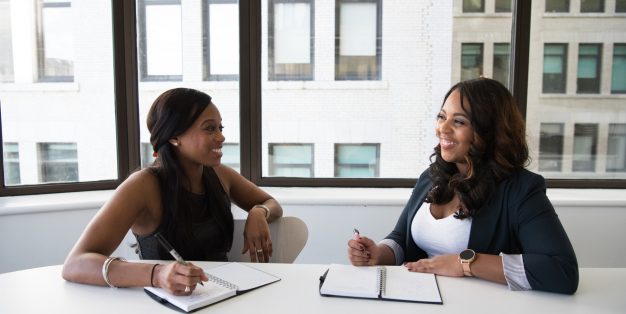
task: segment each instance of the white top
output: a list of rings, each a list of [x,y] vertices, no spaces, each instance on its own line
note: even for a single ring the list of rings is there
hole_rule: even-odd
[[[429,258],[439,255],[453,254],[457,254],[468,247],[469,238],[472,222],[472,218],[458,219],[451,215],[441,219],[436,219],[432,214],[430,208],[431,203],[423,202],[420,208],[415,215],[411,225],[411,232],[414,242],[422,249],[426,252]]]

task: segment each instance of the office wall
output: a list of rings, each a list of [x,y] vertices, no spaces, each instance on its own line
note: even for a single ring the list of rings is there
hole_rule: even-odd
[[[276,188],[268,190],[284,205],[285,215],[301,217],[309,227],[309,241],[295,263],[347,263],[346,252],[346,242],[352,235],[352,230],[355,226],[365,235],[378,240],[385,236],[394,226],[397,218],[410,194],[410,189],[293,189]],[[54,196],[13,197],[0,199],[0,273],[54,264],[61,264],[74,243],[98,208],[110,196],[110,192],[94,193],[74,193],[72,196],[50,201]],[[615,190],[552,190],[549,194],[576,250],[581,267],[626,267],[626,255],[622,239],[626,238],[626,192]],[[133,258],[133,251],[123,242],[116,254]],[[234,217],[245,217],[245,212],[235,208]]]

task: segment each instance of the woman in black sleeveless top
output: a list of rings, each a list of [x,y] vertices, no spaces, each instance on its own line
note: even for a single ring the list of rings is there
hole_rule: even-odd
[[[149,111],[147,122],[156,159],[153,165],[132,174],[117,189],[111,198],[91,221],[67,258],[63,270],[63,276],[66,280],[83,283],[116,287],[131,287],[154,286],[163,288],[175,294],[182,295],[190,294],[198,283],[207,279],[202,269],[190,263],[185,265],[174,262],[165,265],[142,263],[129,263],[109,256],[117,247],[130,228],[138,241],[140,257],[144,259],[171,260],[171,255],[160,246],[153,235],[160,232],[185,260],[225,261],[232,243],[233,221],[231,210],[231,201],[248,212],[244,235],[244,253],[249,252],[252,261],[267,262],[273,252],[268,223],[282,216],[282,208],[276,200],[232,169],[220,164],[224,139],[221,115],[208,94],[193,89],[177,88],[165,92],[156,99]]]

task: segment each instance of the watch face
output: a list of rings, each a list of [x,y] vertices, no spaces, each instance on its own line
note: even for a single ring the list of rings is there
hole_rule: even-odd
[[[473,258],[475,256],[475,252],[469,249],[467,249],[463,251],[459,255],[462,260],[469,260]]]

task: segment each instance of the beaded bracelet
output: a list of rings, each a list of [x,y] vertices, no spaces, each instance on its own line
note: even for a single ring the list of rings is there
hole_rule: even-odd
[[[109,287],[113,288],[117,288],[117,286],[115,286],[110,282],[108,277],[109,267],[112,262],[116,260],[125,261],[126,261],[126,259],[119,257],[108,257],[103,264],[102,268],[102,272],[103,278],[105,282]]]

